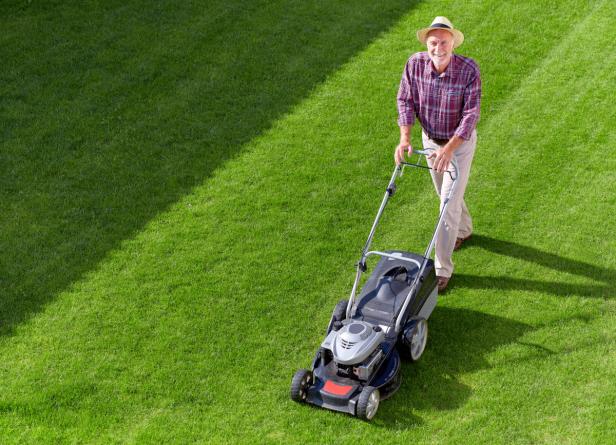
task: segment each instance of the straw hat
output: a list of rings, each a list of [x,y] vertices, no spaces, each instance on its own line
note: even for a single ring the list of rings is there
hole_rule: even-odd
[[[459,30],[455,29],[452,24],[447,18],[442,16],[437,16],[433,21],[430,27],[418,30],[416,35],[418,39],[422,44],[426,43],[427,36],[430,31],[438,29],[442,29],[449,32],[453,35],[454,39],[454,48],[456,48],[462,44],[464,40],[464,36]]]

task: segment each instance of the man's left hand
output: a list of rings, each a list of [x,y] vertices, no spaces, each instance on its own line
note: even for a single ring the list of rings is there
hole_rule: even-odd
[[[446,147],[442,147],[433,152],[429,157],[433,160],[433,169],[436,171],[441,173],[447,170],[451,161],[453,157],[453,151],[448,150]]]

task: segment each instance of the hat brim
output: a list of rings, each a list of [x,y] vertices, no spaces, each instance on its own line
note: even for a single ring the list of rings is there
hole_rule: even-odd
[[[426,44],[427,37],[429,32],[433,30],[443,30],[451,33],[454,39],[454,48],[458,47],[464,42],[464,37],[463,33],[456,29],[450,29],[442,27],[429,27],[416,31],[417,38],[422,44]]]

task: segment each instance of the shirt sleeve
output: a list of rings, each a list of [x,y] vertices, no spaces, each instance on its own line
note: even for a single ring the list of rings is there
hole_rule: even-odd
[[[456,129],[454,134],[465,140],[469,140],[473,131],[476,126],[480,116],[481,86],[481,82],[479,69],[475,68],[474,74],[471,80],[467,85],[464,92],[464,105],[462,111],[462,118]]]
[[[411,61],[409,60],[406,65],[404,70],[402,76],[397,96],[398,120],[398,126],[406,126],[413,125],[415,120],[414,107],[411,85],[412,85],[411,72]]]

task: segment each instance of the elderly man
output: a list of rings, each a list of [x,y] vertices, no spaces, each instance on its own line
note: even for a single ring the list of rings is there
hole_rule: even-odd
[[[472,221],[464,200],[464,196],[476,144],[476,127],[480,112],[481,82],[478,66],[473,60],[453,53],[453,49],[461,45],[464,39],[463,34],[455,28],[446,17],[436,17],[430,27],[417,31],[418,40],[427,46],[427,51],[413,54],[406,64],[397,96],[400,132],[400,142],[394,153],[395,161],[399,164],[406,154],[410,155],[412,151],[410,134],[416,116],[422,128],[423,148],[435,150],[428,158],[434,185],[441,200],[441,208],[453,182],[449,175],[444,173],[455,155],[459,170],[458,180],[444,217],[444,223],[436,235],[435,264],[439,291],[445,291],[453,272],[452,255],[472,234]]]

